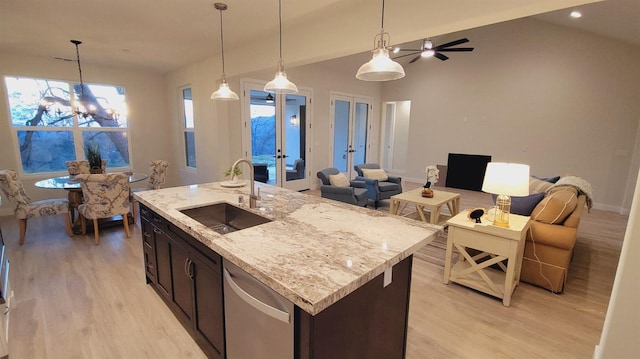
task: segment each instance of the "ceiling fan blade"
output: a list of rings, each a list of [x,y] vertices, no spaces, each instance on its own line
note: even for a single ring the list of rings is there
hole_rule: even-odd
[[[422,49],[401,49],[403,48],[399,49],[399,51],[411,51],[415,52],[422,51]]]
[[[421,58],[421,55],[419,55],[417,56],[408,63],[413,63],[417,61],[417,60]]]
[[[452,48],[440,49],[437,51],[442,52],[467,52],[472,51],[475,49],[473,48],[465,47],[467,48]]]
[[[444,48],[454,46],[468,42],[470,41],[466,38],[462,38],[451,42],[440,45],[434,47],[435,50],[439,50]]]
[[[434,55],[434,56],[443,61],[445,61],[449,59],[450,58],[445,55],[438,52],[437,51]]]
[[[421,50],[419,50],[419,51],[411,53],[398,56],[393,58],[393,59],[397,59],[409,56],[414,55],[417,53],[421,53]]]

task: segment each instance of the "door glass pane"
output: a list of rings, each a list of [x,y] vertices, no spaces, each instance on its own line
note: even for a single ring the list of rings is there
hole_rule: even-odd
[[[334,113],[334,150],[333,167],[342,172],[348,172],[347,163],[349,132],[349,125],[350,103],[349,101],[335,100]]]
[[[366,155],[367,122],[368,114],[368,103],[356,103],[355,106],[354,132],[353,145],[353,164],[355,165],[365,163]]]
[[[195,140],[195,136],[194,132],[184,132],[186,162],[186,166],[196,168],[196,163]]]
[[[306,160],[305,162],[306,135],[305,131],[306,127],[306,97],[298,95],[286,95],[285,108],[285,120],[283,124],[284,134],[286,161],[286,181],[305,179]]]
[[[275,114],[276,105],[275,98],[266,92],[255,90],[250,90],[250,96],[251,136],[252,162],[256,165],[261,164],[266,164],[267,168],[267,183],[276,183],[276,177],[276,112]]]

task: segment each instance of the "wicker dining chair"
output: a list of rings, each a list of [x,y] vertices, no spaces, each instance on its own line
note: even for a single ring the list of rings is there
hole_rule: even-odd
[[[71,220],[69,212],[69,203],[67,199],[49,199],[37,201],[32,201],[25,191],[22,183],[18,177],[16,171],[11,169],[0,170],[0,188],[8,198],[12,199],[16,206],[15,211],[15,215],[19,223],[19,244],[23,246],[25,238],[28,219],[39,216],[64,214],[66,223],[66,231],[69,236],[73,235],[71,227]]]
[[[128,174],[122,173],[114,173],[110,174],[80,174],[75,177],[81,185],[84,201],[78,208],[81,218],[82,235],[86,235],[86,220],[91,219],[93,222],[95,245],[100,243],[98,223],[98,219],[109,218],[121,215],[123,219],[123,223],[127,239],[130,235],[127,215],[130,211],[129,194],[130,196],[129,178]]]

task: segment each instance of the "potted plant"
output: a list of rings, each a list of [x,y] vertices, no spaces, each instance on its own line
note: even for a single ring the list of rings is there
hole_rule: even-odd
[[[100,151],[100,147],[94,142],[88,142],[85,146],[85,154],[90,166],[90,173],[103,173],[102,166],[102,160]]]
[[[230,167],[223,173],[224,177],[228,177],[231,176],[231,182],[236,182],[239,178],[240,175],[242,175],[242,171],[240,167],[238,166],[237,166],[232,176],[231,172],[232,168]]]

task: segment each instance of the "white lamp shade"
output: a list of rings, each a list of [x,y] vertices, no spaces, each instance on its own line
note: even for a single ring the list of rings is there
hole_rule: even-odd
[[[211,98],[213,100],[239,100],[239,98],[237,94],[231,90],[225,78],[223,77],[218,90],[212,93]]]
[[[403,67],[398,63],[394,61],[389,57],[389,51],[385,48],[380,47],[375,50],[371,60],[360,67],[356,75],[356,79],[367,81],[386,81],[399,79],[404,77],[405,73]]]
[[[287,79],[286,71],[282,70],[277,71],[274,79],[266,84],[263,91],[274,93],[281,94],[294,94],[298,92],[297,86],[292,82]]]
[[[518,196],[525,196],[529,195],[529,187],[530,169],[529,165],[511,163],[491,162],[487,164],[482,191],[499,195]]]

